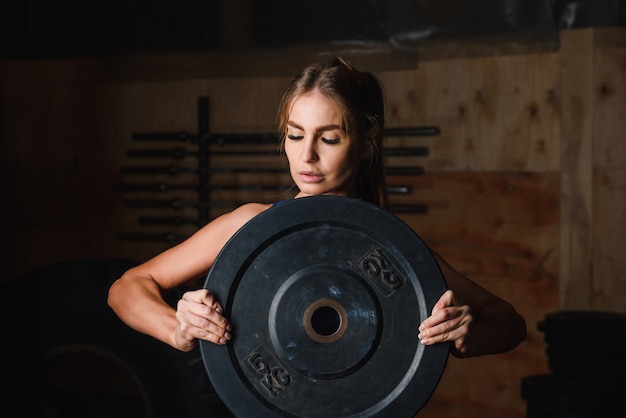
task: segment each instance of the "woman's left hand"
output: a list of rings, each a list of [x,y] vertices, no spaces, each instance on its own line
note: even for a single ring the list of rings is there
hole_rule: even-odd
[[[461,353],[465,353],[467,349],[466,345],[467,337],[474,319],[469,305],[459,305],[457,306],[453,290],[447,290],[440,298],[434,306],[431,315],[423,321],[419,328],[419,332],[418,337],[423,345],[430,345],[449,341],[454,343],[454,349]]]

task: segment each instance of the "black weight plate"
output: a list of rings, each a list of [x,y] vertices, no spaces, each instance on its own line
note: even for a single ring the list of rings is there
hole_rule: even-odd
[[[626,331],[626,314],[618,312],[590,310],[565,310],[546,314],[543,320],[537,324],[537,328],[547,335],[550,334],[558,335],[562,333],[576,333],[584,336],[592,333],[610,336],[615,335],[623,336],[623,331]]]
[[[203,285],[218,298],[233,326],[233,339],[223,347],[202,340],[200,347],[204,364],[218,394],[237,417],[412,417],[421,409],[438,384],[448,359],[449,343],[424,347],[417,338],[418,328],[447,287],[435,259],[420,238],[403,222],[388,212],[358,199],[335,196],[316,196],[291,200],[271,208],[246,223],[221,250]]]

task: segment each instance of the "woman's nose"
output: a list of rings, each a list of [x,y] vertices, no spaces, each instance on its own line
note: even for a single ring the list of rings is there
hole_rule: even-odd
[[[314,162],[318,160],[318,155],[316,150],[314,141],[310,139],[305,139],[302,143],[303,146],[301,152],[301,157],[303,161],[308,162]]]

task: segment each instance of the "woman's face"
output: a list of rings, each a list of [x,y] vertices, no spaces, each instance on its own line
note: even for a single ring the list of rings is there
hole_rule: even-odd
[[[343,127],[343,120],[340,106],[316,90],[298,97],[292,103],[288,121],[287,135],[285,139],[285,150],[289,163],[291,175],[299,189],[298,197],[327,194],[353,196],[355,192],[355,178],[358,166],[358,159],[357,144],[350,139]]]

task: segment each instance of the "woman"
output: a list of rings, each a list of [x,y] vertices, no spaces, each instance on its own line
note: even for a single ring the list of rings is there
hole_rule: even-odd
[[[332,56],[324,56],[304,68],[287,89],[279,106],[278,122],[283,148],[288,160],[291,175],[299,191],[295,198],[328,194],[356,197],[386,208],[387,200],[383,171],[382,144],[384,124],[384,104],[382,87],[374,74],[358,71],[343,59]],[[164,301],[161,293],[206,276],[221,249],[236,231],[252,218],[270,208],[272,204],[248,203],[215,219],[182,243],[129,270],[110,287],[108,303],[121,319],[134,329],[154,337],[182,351],[191,351],[201,339],[217,344],[227,344],[235,331],[223,315],[220,303],[206,288],[185,292],[174,309]],[[423,321],[416,333],[421,342],[426,345],[450,341],[452,354],[457,357],[468,357],[508,351],[516,347],[526,337],[526,323],[509,303],[495,296],[455,270],[438,255],[433,253],[446,281],[448,288],[435,305],[430,317]]]

